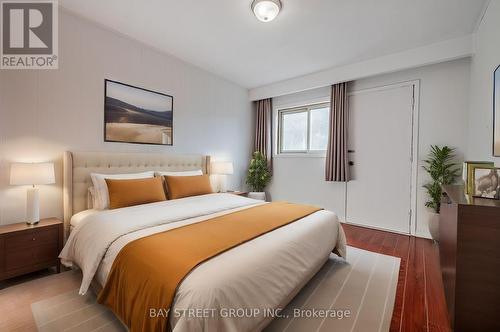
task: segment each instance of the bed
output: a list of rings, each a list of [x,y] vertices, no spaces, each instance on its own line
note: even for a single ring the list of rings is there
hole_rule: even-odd
[[[260,331],[273,319],[275,314],[288,303],[323,265],[332,251],[345,256],[345,237],[337,217],[333,212],[321,210],[242,244],[212,258],[193,269],[178,286],[170,309],[169,329],[176,331]],[[208,156],[195,155],[135,154],[118,153],[66,152],[64,160],[64,196],[65,228],[70,235],[61,256],[64,265],[82,268],[83,278],[80,293],[84,294],[93,282],[97,290],[105,285],[115,258],[126,245],[138,239],[188,225],[203,222],[214,218],[259,206],[267,203],[235,195],[217,193],[190,197],[111,210],[87,210],[86,198],[92,172],[111,173],[130,173],[147,170],[170,171],[202,170],[205,175],[209,173],[210,160]],[[195,310],[209,309],[219,311],[216,316],[206,313],[192,315]]]

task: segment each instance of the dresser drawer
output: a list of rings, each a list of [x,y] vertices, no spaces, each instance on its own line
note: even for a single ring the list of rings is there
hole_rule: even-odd
[[[58,227],[46,227],[48,228],[26,231],[27,232],[16,233],[10,234],[5,237],[5,248],[6,252],[11,252],[49,243],[58,243],[58,239],[59,233]]]
[[[46,262],[52,260],[58,259],[59,252],[57,244],[46,244],[38,247],[33,248],[32,250],[34,251],[33,256],[36,263]]]
[[[5,270],[7,271],[12,270],[23,267],[32,265],[34,262],[34,258],[32,248],[23,249],[18,251],[14,251],[9,253],[6,253],[5,258]]]
[[[30,266],[51,261],[56,260],[58,256],[58,245],[49,243],[50,244],[44,244],[39,246],[26,248],[6,253],[5,258],[5,270],[8,271]]]

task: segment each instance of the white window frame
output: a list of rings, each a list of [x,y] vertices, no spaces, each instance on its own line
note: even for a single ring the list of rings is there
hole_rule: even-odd
[[[277,156],[313,156],[324,157],[326,153],[326,149],[324,150],[310,150],[311,119],[311,111],[316,109],[323,108],[327,107],[330,112],[330,102],[323,102],[319,103],[310,104],[296,107],[277,109]],[[294,113],[307,113],[307,146],[306,150],[283,150],[282,144],[283,140],[283,114],[292,114]]]

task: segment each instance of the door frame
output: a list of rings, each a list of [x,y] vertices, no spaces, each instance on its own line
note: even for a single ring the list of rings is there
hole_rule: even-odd
[[[418,184],[419,144],[420,93],[420,79],[414,80],[406,81],[352,91],[347,94],[348,97],[359,94],[370,93],[404,87],[413,87],[412,110],[412,132],[410,152],[411,171],[410,184],[410,204],[408,232],[403,234],[415,236],[417,233],[418,208],[417,210]],[[345,210],[344,221],[349,224],[354,224],[347,221],[347,203],[348,199],[347,192],[348,181],[345,187]],[[370,227],[377,229],[398,233],[402,233],[397,231],[389,229],[374,227]],[[365,227],[369,226],[363,225]]]

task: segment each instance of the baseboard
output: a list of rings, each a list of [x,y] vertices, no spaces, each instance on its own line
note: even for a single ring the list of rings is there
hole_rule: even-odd
[[[432,238],[430,234],[431,233],[423,232],[417,232],[415,235],[415,237],[423,238],[427,239],[431,239],[432,241]]]
[[[341,223],[355,226],[362,227],[370,229],[388,232],[398,234],[410,236],[412,235],[410,233],[402,232],[397,231],[380,227],[370,226],[362,224],[352,223],[353,222],[348,222],[341,220],[340,221]]]
[[[344,221],[346,220],[340,220],[341,223],[355,226],[362,227],[370,229],[388,232],[398,234],[417,237],[419,238],[430,239],[432,240],[430,233],[426,232],[418,232],[414,235],[408,233],[396,231],[389,229],[379,227],[371,226],[360,224],[349,222]]]

